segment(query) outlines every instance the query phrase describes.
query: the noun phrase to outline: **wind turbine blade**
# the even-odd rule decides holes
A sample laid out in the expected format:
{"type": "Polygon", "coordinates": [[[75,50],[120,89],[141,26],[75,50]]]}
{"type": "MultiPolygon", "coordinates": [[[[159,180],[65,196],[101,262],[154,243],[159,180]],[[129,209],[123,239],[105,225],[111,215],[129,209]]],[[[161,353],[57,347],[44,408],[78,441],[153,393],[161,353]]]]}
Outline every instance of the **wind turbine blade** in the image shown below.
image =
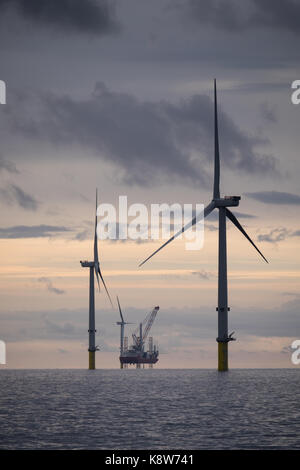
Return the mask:
{"type": "Polygon", "coordinates": [[[215,199],[219,199],[220,197],[220,166],[219,143],[218,126],[217,105],[217,98],[216,79],[214,79],[214,153],[215,151],[214,160],[214,179],[213,198],[215,199]]]}
{"type": "Polygon", "coordinates": [[[94,240],[94,259],[95,267],[99,262],[98,258],[98,254],[97,231],[97,188],[96,191],[96,205],[95,222],[94,240]]]}
{"type": "MultiPolygon", "coordinates": [[[[140,263],[139,267],[140,267],[145,263],[152,257],[162,249],[176,238],[185,231],[194,225],[198,221],[201,214],[202,213],[199,213],[186,225],[174,235],[166,242],[141,263],[140,263]]],[[[207,206],[205,207],[203,216],[204,218],[209,214],[210,214],[215,207],[215,206],[214,202],[212,202],[207,206]]]]}
{"type": "Polygon", "coordinates": [[[109,293],[107,288],[103,277],[99,266],[98,264],[98,271],[99,275],[104,287],[110,302],[112,307],[113,307],[113,304],[109,293]]]}
{"type": "Polygon", "coordinates": [[[100,292],[100,288],[99,275],[103,284],[112,307],[113,307],[113,304],[107,288],[101,272],[100,267],[98,255],[98,248],[97,227],[97,207],[98,203],[97,192],[97,188],[96,190],[96,204],[95,223],[94,244],[94,264],[97,281],[99,290],[100,292]]]}
{"type": "Polygon", "coordinates": [[[95,272],[98,286],[98,287],[100,293],[100,286],[98,272],[96,265],[94,265],[95,272]]]}
{"type": "Polygon", "coordinates": [[[120,304],[118,296],[117,295],[117,299],[119,311],[121,319],[122,322],[125,323],[124,320],[122,313],[120,304]]]}
{"type": "Polygon", "coordinates": [[[248,235],[237,219],[231,211],[227,208],[226,209],[226,215],[231,221],[241,232],[248,240],[254,247],[265,261],[268,263],[267,259],[264,256],[261,252],[248,235]]]}
{"type": "Polygon", "coordinates": [[[98,272],[99,265],[98,252],[98,248],[97,229],[97,187],[96,189],[96,202],[95,221],[94,241],[94,265],[96,277],[98,285],[99,293],[100,291],[100,286],[98,272]]]}

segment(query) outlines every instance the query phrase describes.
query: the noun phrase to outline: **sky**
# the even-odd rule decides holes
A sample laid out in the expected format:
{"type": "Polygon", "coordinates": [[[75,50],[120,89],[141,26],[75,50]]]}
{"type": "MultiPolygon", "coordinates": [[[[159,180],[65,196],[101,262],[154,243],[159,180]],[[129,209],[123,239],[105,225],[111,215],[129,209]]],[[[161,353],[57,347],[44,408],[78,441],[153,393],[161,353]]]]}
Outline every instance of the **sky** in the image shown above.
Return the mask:
{"type": "MultiPolygon", "coordinates": [[[[202,0],[114,0],[54,0],[0,0],[0,79],[6,83],[6,104],[0,104],[0,246],[1,252],[0,281],[0,337],[7,345],[7,363],[0,368],[86,368],[88,339],[88,271],[80,267],[80,260],[92,259],[96,186],[100,202],[118,206],[119,195],[127,195],[129,204],[142,203],[149,209],[152,203],[208,204],[212,197],[213,167],[213,78],[217,79],[218,97],[222,195],[241,195],[240,207],[233,211],[269,262],[265,263],[245,238],[228,221],[229,332],[234,331],[237,341],[230,344],[230,368],[300,367],[291,363],[291,343],[300,337],[299,245],[300,237],[299,213],[300,203],[299,123],[300,105],[291,103],[292,81],[300,79],[298,42],[300,33],[300,2],[296,0],[202,0]]],[[[159,368],[215,368],[217,361],[217,219],[213,213],[205,222],[204,245],[200,251],[186,251],[183,241],[175,241],[139,269],[138,264],[160,246],[161,241],[99,241],[99,251],[102,271],[115,305],[112,309],[104,292],[96,292],[97,368],[118,368],[119,320],[115,298],[119,296],[125,319],[137,324],[158,304],[160,309],[151,332],[160,350],[159,368]]],[[[127,327],[126,333],[130,343],[131,327],[127,327]]]]}

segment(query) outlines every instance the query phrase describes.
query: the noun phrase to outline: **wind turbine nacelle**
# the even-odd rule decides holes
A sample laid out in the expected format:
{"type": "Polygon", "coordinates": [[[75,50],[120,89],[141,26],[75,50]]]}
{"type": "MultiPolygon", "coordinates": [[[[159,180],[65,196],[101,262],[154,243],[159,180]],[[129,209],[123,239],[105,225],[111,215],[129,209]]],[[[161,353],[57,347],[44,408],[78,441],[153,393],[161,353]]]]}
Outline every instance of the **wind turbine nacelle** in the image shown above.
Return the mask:
{"type": "Polygon", "coordinates": [[[214,199],[215,206],[218,207],[227,207],[238,206],[241,198],[240,196],[225,196],[224,198],[216,199],[214,199]]]}
{"type": "Polygon", "coordinates": [[[94,262],[84,261],[80,261],[81,266],[84,267],[93,267],[95,263],[94,262]]]}

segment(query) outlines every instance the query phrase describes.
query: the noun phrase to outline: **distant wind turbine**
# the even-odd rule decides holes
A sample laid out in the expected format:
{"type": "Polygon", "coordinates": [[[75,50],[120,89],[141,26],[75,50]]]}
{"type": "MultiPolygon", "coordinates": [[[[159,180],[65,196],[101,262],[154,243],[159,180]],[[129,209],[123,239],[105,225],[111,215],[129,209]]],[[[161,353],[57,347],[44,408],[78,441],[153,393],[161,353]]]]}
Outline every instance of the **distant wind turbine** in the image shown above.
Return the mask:
{"type": "Polygon", "coordinates": [[[185,231],[196,224],[200,220],[200,216],[207,217],[216,207],[219,211],[219,248],[218,271],[218,306],[216,310],[218,311],[218,335],[217,339],[218,345],[218,371],[228,371],[228,342],[236,339],[232,337],[233,333],[228,336],[228,311],[230,310],[228,306],[227,263],[226,228],[226,217],[233,223],[254,247],[264,260],[268,263],[267,260],[248,235],[235,216],[228,208],[231,206],[239,206],[240,196],[228,196],[220,197],[220,165],[219,146],[218,125],[216,80],[214,80],[214,175],[213,198],[211,202],[205,207],[203,213],[198,214],[186,225],[139,265],[140,267],[153,256],[177,237],[185,231]]]}
{"type": "MultiPolygon", "coordinates": [[[[121,321],[117,322],[117,325],[120,325],[120,358],[123,354],[124,348],[124,328],[126,324],[131,324],[133,323],[125,322],[124,319],[123,314],[121,308],[118,296],[117,295],[117,300],[121,321]]],[[[123,369],[123,364],[120,360],[120,368],[123,369]]]]}
{"type": "Polygon", "coordinates": [[[82,267],[86,268],[86,267],[90,268],[89,285],[89,331],[88,329],[89,337],[89,369],[95,369],[95,352],[100,349],[95,344],[95,334],[97,330],[95,328],[95,299],[94,295],[95,291],[94,282],[94,274],[95,272],[99,290],[100,292],[100,286],[99,277],[102,282],[110,302],[113,307],[113,305],[101,271],[100,266],[98,255],[98,249],[97,226],[97,189],[96,191],[96,210],[95,221],[94,244],[94,261],[80,261],[82,267]]]}

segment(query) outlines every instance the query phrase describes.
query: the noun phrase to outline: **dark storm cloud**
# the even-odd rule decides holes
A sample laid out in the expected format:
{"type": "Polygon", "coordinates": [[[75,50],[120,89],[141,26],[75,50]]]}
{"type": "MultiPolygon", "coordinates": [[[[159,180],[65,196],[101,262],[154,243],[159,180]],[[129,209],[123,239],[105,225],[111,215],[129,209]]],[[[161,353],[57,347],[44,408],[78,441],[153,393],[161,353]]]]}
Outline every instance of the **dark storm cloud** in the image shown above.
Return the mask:
{"type": "Polygon", "coordinates": [[[285,0],[284,2],[281,0],[253,0],[249,3],[255,8],[253,15],[250,19],[249,24],[253,26],[258,25],[273,28],[278,28],[287,30],[297,34],[300,34],[300,4],[298,0],[285,0]]]}
{"type": "Polygon", "coordinates": [[[42,277],[38,279],[38,282],[43,283],[48,291],[57,295],[61,295],[65,293],[65,291],[61,289],[55,287],[50,279],[45,277],[42,277]]]}
{"type": "Polygon", "coordinates": [[[268,204],[279,204],[300,205],[300,196],[295,194],[285,192],[271,191],[261,191],[259,192],[252,192],[244,193],[246,196],[261,202],[268,204]]]}
{"type": "Polygon", "coordinates": [[[12,204],[16,203],[24,209],[29,210],[36,211],[39,205],[38,201],[32,196],[26,192],[18,186],[14,184],[11,184],[5,188],[0,188],[0,196],[3,202],[8,204],[12,204]]]}
{"type": "Polygon", "coordinates": [[[207,25],[211,25],[217,28],[232,31],[239,31],[244,27],[248,20],[249,11],[249,1],[243,2],[243,8],[241,8],[240,2],[232,0],[205,0],[201,1],[195,0],[188,0],[188,2],[182,1],[177,2],[177,7],[186,11],[191,19],[200,23],[205,26],[207,25]]]}
{"type": "Polygon", "coordinates": [[[108,0],[50,0],[0,0],[0,7],[2,10],[2,18],[4,12],[9,10],[17,13],[20,17],[34,22],[37,24],[42,24],[62,30],[62,31],[71,30],[82,32],[87,32],[97,34],[106,34],[116,31],[117,27],[115,16],[115,8],[114,1],[108,0]]]}
{"type": "Polygon", "coordinates": [[[298,0],[261,0],[245,0],[241,2],[237,0],[190,0],[187,2],[178,2],[177,6],[181,9],[187,10],[189,17],[204,26],[208,25],[231,32],[238,32],[249,29],[265,28],[286,30],[296,34],[300,34],[300,5],[298,0]]]}
{"type": "MultiPolygon", "coordinates": [[[[213,103],[207,95],[195,95],[176,104],[165,101],[153,102],[142,102],[132,95],[110,91],[104,84],[98,83],[91,98],[79,102],[68,96],[59,96],[52,94],[36,96],[23,94],[18,101],[17,113],[14,106],[7,107],[7,115],[10,120],[12,130],[32,140],[45,140],[56,145],[75,145],[79,148],[88,149],[98,158],[104,158],[120,167],[119,178],[129,183],[153,185],[155,181],[153,177],[166,176],[173,178],[188,179],[199,183],[208,188],[211,184],[207,171],[212,169],[213,151],[213,103]]],[[[220,110],[219,114],[222,163],[235,171],[260,175],[277,173],[275,157],[261,153],[256,148],[269,143],[265,139],[248,135],[241,130],[226,113],[220,110]]]]}
{"type": "Polygon", "coordinates": [[[65,227],[61,226],[40,225],[34,226],[27,226],[21,225],[19,226],[15,226],[4,228],[0,228],[0,239],[10,239],[29,238],[52,237],[60,233],[64,233],[69,231],[69,229],[65,227]]]}

